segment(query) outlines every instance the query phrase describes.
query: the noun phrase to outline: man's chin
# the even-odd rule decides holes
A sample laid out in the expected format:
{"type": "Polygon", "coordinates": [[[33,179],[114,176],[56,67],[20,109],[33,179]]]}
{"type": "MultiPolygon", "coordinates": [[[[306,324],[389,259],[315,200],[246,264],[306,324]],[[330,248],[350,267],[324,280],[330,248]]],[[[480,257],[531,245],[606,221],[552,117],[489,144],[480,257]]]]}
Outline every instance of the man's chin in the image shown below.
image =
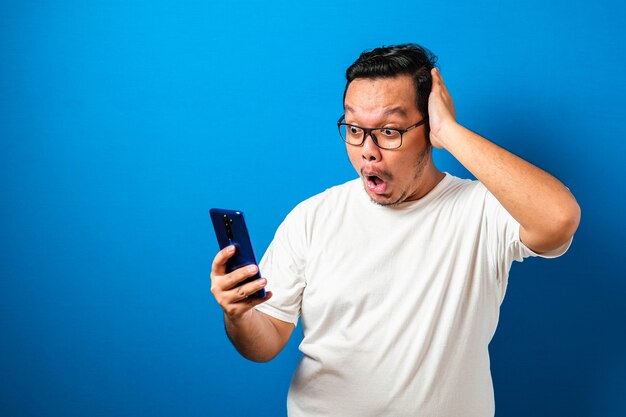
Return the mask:
{"type": "Polygon", "coordinates": [[[387,207],[391,207],[396,206],[404,202],[404,195],[400,196],[400,198],[395,198],[390,194],[378,194],[374,193],[366,188],[366,191],[369,197],[371,202],[377,205],[387,207]]]}

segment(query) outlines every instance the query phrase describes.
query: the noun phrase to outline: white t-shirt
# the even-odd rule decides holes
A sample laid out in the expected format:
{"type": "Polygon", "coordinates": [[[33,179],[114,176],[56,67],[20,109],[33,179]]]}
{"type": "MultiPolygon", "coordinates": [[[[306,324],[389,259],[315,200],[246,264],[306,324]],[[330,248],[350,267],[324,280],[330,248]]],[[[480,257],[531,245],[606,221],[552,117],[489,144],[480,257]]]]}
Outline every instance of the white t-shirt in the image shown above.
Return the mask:
{"type": "MultiPolygon", "coordinates": [[[[494,400],[489,361],[488,345],[495,331],[512,261],[536,255],[519,240],[519,225],[480,182],[460,179],[447,174],[445,178],[423,198],[394,207],[379,206],[370,201],[359,179],[334,187],[299,204],[282,223],[260,264],[260,269],[274,297],[256,309],[279,319],[296,324],[300,316],[304,335],[300,348],[303,355],[292,380],[288,397],[289,417],[316,416],[350,417],[385,416],[446,416],[483,417],[494,415],[494,400]]],[[[541,256],[550,257],[564,253],[568,244],[553,253],[541,256]]]]}

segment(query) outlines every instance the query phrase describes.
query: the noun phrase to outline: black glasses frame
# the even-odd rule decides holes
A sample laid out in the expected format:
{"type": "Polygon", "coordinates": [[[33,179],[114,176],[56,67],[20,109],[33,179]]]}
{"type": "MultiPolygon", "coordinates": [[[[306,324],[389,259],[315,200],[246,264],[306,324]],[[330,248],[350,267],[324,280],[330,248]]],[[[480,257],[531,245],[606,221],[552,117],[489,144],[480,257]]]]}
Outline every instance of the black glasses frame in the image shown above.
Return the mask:
{"type": "Polygon", "coordinates": [[[376,146],[382,149],[391,150],[400,148],[402,144],[402,140],[404,133],[409,131],[424,124],[428,122],[428,118],[425,118],[418,122],[404,129],[388,128],[383,128],[379,127],[375,128],[366,128],[356,125],[352,124],[342,123],[343,120],[345,120],[345,114],[338,119],[337,124],[338,129],[340,136],[344,142],[350,145],[357,146],[361,146],[364,142],[367,135],[371,137],[376,146]],[[392,147],[384,147],[379,144],[378,140],[374,134],[371,133],[375,130],[380,130],[382,129],[387,129],[396,131],[400,133],[400,140],[398,146],[392,147]],[[355,127],[363,131],[363,136],[361,140],[358,144],[348,142],[341,133],[341,126],[351,127],[355,127]]]}

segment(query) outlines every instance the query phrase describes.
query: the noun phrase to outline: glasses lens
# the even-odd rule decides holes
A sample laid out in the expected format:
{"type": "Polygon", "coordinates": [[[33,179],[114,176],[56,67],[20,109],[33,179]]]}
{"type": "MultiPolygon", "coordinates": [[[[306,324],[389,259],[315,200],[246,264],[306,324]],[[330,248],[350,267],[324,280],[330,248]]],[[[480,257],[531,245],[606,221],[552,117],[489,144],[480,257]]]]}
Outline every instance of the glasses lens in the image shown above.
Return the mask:
{"type": "Polygon", "coordinates": [[[361,145],[363,138],[363,131],[361,128],[344,124],[340,124],[339,127],[339,131],[341,136],[344,141],[350,144],[355,145],[361,145]]]}
{"type": "MultiPolygon", "coordinates": [[[[377,129],[372,129],[371,134],[374,143],[379,147],[385,149],[395,149],[400,147],[402,134],[397,129],[382,128],[377,129]]],[[[344,124],[339,124],[339,131],[342,138],[346,143],[354,145],[362,145],[364,138],[364,132],[362,128],[356,126],[344,124]]]]}
{"type": "Polygon", "coordinates": [[[372,133],[376,138],[378,146],[385,149],[394,149],[399,147],[401,143],[401,135],[400,131],[394,129],[384,128],[379,129],[373,129],[372,133]]]}

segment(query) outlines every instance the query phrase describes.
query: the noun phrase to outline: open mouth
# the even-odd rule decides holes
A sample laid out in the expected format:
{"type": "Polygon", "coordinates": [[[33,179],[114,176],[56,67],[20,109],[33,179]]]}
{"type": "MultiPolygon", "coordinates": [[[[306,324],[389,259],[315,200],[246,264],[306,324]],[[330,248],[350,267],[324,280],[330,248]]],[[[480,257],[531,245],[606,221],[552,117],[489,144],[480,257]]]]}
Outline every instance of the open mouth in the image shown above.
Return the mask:
{"type": "Polygon", "coordinates": [[[375,175],[367,175],[363,177],[365,178],[366,187],[372,192],[379,195],[385,193],[387,186],[386,181],[375,175]]]}

